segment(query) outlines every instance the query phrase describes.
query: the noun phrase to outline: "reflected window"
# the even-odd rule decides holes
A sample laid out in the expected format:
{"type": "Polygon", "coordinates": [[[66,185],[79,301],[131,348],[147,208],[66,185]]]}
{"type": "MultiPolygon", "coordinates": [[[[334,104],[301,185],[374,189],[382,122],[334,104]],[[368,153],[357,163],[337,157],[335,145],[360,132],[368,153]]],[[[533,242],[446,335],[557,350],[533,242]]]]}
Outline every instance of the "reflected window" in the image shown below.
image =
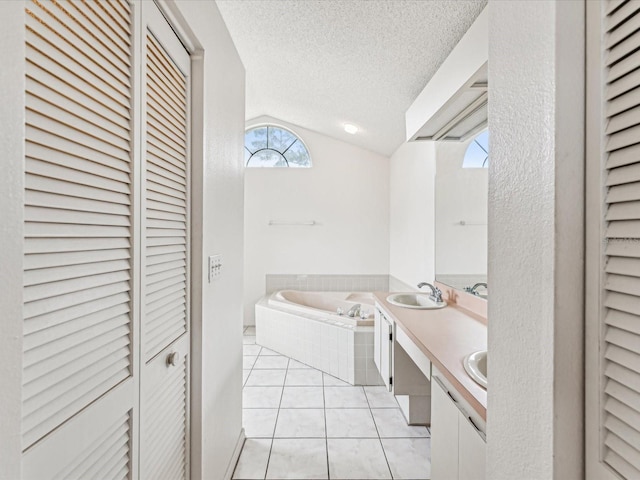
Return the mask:
{"type": "Polygon", "coordinates": [[[465,168],[488,168],[489,150],[489,136],[488,129],[475,137],[466,150],[462,167],[465,168]]]}
{"type": "Polygon", "coordinates": [[[249,128],[245,134],[245,161],[246,167],[261,168],[298,167],[307,168],[311,167],[311,161],[309,153],[305,145],[294,133],[281,127],[268,125],[249,128]]]}

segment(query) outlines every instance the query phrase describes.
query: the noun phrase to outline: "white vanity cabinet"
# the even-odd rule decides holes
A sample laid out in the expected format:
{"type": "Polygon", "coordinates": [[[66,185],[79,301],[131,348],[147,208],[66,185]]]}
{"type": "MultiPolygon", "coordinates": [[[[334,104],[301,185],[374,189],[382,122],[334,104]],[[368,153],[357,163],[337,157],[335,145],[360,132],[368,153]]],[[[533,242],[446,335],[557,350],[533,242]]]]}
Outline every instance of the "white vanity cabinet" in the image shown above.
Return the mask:
{"type": "Polygon", "coordinates": [[[458,421],[459,411],[446,391],[440,385],[437,378],[433,378],[431,402],[432,413],[431,424],[431,476],[432,480],[458,479],[458,446],[459,442],[458,427],[458,421]]]}
{"type": "Polygon", "coordinates": [[[388,390],[393,392],[408,423],[414,425],[429,425],[431,409],[430,402],[431,388],[430,384],[431,364],[429,360],[401,329],[397,327],[392,319],[377,304],[374,319],[374,361],[388,390]]]}
{"type": "Polygon", "coordinates": [[[486,464],[486,444],[484,434],[484,422],[471,409],[462,398],[460,394],[453,389],[438,371],[434,369],[432,380],[431,423],[431,480],[484,480],[486,464]]]}
{"type": "Polygon", "coordinates": [[[377,307],[374,314],[374,361],[388,391],[392,391],[392,371],[393,373],[392,361],[393,325],[377,307]]]}
{"type": "Polygon", "coordinates": [[[468,416],[463,416],[460,412],[458,421],[459,447],[458,480],[481,480],[485,479],[486,459],[486,442],[484,438],[480,433],[477,426],[471,422],[468,416]]]}

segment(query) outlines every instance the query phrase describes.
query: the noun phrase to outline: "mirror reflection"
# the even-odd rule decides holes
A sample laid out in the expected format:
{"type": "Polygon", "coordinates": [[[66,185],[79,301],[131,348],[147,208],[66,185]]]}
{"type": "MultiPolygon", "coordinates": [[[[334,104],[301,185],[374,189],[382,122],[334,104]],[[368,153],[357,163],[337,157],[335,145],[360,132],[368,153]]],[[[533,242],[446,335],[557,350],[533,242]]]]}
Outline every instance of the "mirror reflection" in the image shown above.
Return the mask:
{"type": "Polygon", "coordinates": [[[436,199],[435,264],[436,280],[460,290],[464,290],[484,298],[488,297],[487,276],[487,216],[488,194],[488,131],[486,130],[464,142],[437,142],[436,147],[436,176],[435,185],[436,199]]]}

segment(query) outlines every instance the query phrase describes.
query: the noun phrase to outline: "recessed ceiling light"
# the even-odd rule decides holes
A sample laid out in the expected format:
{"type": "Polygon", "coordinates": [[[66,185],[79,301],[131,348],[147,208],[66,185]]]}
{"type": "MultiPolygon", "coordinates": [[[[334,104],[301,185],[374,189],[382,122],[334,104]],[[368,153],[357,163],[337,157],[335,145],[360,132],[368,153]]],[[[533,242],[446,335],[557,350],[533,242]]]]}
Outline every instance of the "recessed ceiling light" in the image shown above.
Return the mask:
{"type": "Polygon", "coordinates": [[[350,124],[344,124],[344,128],[345,132],[350,133],[348,134],[353,134],[357,133],[359,129],[358,128],[357,126],[350,124]]]}

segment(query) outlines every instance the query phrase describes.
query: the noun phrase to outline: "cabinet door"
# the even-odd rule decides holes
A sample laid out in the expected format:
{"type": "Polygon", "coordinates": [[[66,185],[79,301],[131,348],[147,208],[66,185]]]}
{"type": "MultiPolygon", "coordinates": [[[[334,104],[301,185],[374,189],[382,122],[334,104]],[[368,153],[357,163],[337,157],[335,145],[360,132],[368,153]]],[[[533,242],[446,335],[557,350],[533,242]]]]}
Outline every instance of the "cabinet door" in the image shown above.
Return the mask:
{"type": "Polygon", "coordinates": [[[459,424],[458,428],[459,436],[459,480],[484,480],[486,475],[485,471],[486,467],[486,444],[474,425],[460,411],[459,416],[459,424]]]}
{"type": "Polygon", "coordinates": [[[392,324],[388,321],[384,315],[381,315],[380,348],[380,355],[381,359],[380,364],[380,373],[387,389],[392,392],[392,374],[393,370],[392,363],[392,336],[393,328],[392,324]]]}
{"type": "Polygon", "coordinates": [[[128,1],[93,2],[45,1],[25,1],[26,40],[25,146],[23,382],[22,435],[24,479],[81,478],[130,479],[135,469],[135,430],[138,420],[135,393],[137,389],[136,318],[132,305],[136,295],[133,279],[132,240],[134,236],[133,187],[134,145],[131,128],[133,105],[132,11],[128,1]]]}
{"type": "Polygon", "coordinates": [[[376,308],[374,320],[374,361],[387,388],[390,392],[392,389],[391,379],[392,371],[392,338],[393,326],[380,311],[376,308]]]}
{"type": "Polygon", "coordinates": [[[140,453],[140,479],[167,480],[188,478],[189,400],[189,268],[189,101],[190,57],[154,2],[141,2],[145,28],[142,33],[143,51],[143,142],[144,149],[141,172],[141,271],[141,404],[140,453]]]}
{"type": "Polygon", "coordinates": [[[382,372],[381,365],[381,313],[377,307],[374,312],[374,362],[379,372],[382,372]]]}
{"type": "Polygon", "coordinates": [[[431,412],[431,480],[457,480],[459,475],[458,464],[458,449],[459,435],[458,424],[460,413],[453,400],[447,393],[445,388],[440,383],[437,377],[433,377],[432,385],[431,412]]]}

